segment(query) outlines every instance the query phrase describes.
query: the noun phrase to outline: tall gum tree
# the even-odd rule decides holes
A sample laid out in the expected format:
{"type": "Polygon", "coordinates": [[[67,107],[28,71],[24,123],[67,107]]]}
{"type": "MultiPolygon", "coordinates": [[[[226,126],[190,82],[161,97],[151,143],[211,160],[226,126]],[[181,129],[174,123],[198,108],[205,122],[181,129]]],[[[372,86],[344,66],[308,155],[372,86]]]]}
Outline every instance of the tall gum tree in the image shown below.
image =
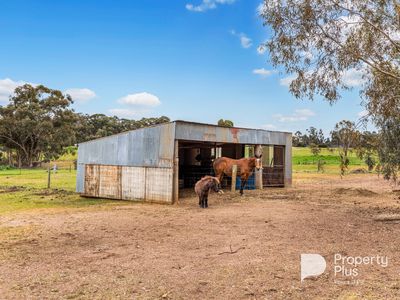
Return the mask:
{"type": "Polygon", "coordinates": [[[362,101],[372,119],[380,130],[385,132],[382,142],[388,142],[384,151],[379,151],[382,160],[391,166],[383,169],[392,171],[386,177],[391,177],[399,170],[400,158],[386,160],[381,155],[390,156],[398,152],[399,145],[388,138],[390,135],[387,130],[399,131],[400,99],[400,3],[396,0],[294,0],[266,0],[259,8],[260,15],[271,32],[269,40],[262,46],[268,50],[272,64],[291,74],[293,79],[290,84],[290,91],[295,97],[313,99],[317,94],[333,104],[340,98],[341,91],[350,89],[359,84],[362,101]],[[357,84],[348,78],[357,78],[357,84]]]}

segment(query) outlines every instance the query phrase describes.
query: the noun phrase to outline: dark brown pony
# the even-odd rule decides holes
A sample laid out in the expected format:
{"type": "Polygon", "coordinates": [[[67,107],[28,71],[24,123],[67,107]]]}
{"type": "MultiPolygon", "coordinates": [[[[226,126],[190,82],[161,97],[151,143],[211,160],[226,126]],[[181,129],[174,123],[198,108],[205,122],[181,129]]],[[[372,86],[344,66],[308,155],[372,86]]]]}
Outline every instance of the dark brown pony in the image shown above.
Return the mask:
{"type": "Polygon", "coordinates": [[[258,171],[261,167],[261,159],[255,157],[251,158],[233,159],[225,157],[222,157],[215,160],[213,164],[215,175],[221,183],[224,175],[232,177],[232,166],[237,164],[237,175],[241,177],[241,183],[240,194],[243,195],[243,189],[249,177],[253,172],[256,167],[258,171]]]}
{"type": "Polygon", "coordinates": [[[216,192],[222,192],[219,187],[220,187],[220,183],[218,179],[218,178],[210,176],[206,176],[202,178],[195,184],[195,191],[199,198],[199,206],[202,208],[207,208],[208,206],[208,195],[210,190],[212,190],[216,192]]]}

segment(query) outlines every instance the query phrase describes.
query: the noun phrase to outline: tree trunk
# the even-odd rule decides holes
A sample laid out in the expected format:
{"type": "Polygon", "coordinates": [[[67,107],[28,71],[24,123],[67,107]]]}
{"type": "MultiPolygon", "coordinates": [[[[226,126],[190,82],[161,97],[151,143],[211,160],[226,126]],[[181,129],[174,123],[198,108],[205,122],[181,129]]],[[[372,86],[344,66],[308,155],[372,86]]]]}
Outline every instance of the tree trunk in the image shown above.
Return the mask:
{"type": "Polygon", "coordinates": [[[10,149],[7,150],[8,160],[8,165],[11,166],[12,166],[12,162],[13,164],[12,159],[12,150],[10,149]]]}
{"type": "Polygon", "coordinates": [[[18,164],[18,168],[21,168],[22,166],[21,156],[20,153],[17,152],[18,164]]]}

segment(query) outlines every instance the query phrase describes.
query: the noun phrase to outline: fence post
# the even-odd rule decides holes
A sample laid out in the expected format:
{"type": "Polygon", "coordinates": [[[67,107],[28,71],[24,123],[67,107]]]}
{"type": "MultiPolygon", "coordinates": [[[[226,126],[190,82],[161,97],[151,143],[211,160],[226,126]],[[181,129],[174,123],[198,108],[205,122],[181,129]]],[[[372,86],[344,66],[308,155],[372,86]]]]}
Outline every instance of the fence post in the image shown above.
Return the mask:
{"type": "Polygon", "coordinates": [[[50,189],[51,183],[51,170],[49,165],[48,170],[48,175],[47,188],[50,189]]]}
{"type": "Polygon", "coordinates": [[[261,167],[258,171],[256,168],[255,173],[255,185],[256,189],[263,189],[263,170],[261,167]]]}
{"type": "Polygon", "coordinates": [[[236,191],[236,187],[237,171],[237,165],[233,165],[232,168],[231,187],[231,191],[234,192],[236,191]]]}

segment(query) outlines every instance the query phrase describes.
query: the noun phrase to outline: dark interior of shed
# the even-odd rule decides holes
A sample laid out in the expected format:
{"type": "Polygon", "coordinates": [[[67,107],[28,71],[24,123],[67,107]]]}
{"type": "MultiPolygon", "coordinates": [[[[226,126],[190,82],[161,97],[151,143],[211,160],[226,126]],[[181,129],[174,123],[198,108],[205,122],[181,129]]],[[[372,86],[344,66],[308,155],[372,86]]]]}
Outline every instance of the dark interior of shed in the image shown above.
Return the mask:
{"type": "MultiPolygon", "coordinates": [[[[199,142],[188,141],[179,141],[179,189],[192,188],[199,179],[206,175],[214,175],[213,162],[216,158],[224,156],[237,159],[245,157],[254,157],[254,145],[235,144],[225,143],[199,142]]],[[[271,146],[265,145],[263,148],[263,183],[265,187],[270,186],[284,186],[284,146],[271,146]]],[[[222,183],[223,188],[231,185],[231,178],[225,176],[222,183]]],[[[249,182],[248,188],[253,188],[249,182]]]]}

